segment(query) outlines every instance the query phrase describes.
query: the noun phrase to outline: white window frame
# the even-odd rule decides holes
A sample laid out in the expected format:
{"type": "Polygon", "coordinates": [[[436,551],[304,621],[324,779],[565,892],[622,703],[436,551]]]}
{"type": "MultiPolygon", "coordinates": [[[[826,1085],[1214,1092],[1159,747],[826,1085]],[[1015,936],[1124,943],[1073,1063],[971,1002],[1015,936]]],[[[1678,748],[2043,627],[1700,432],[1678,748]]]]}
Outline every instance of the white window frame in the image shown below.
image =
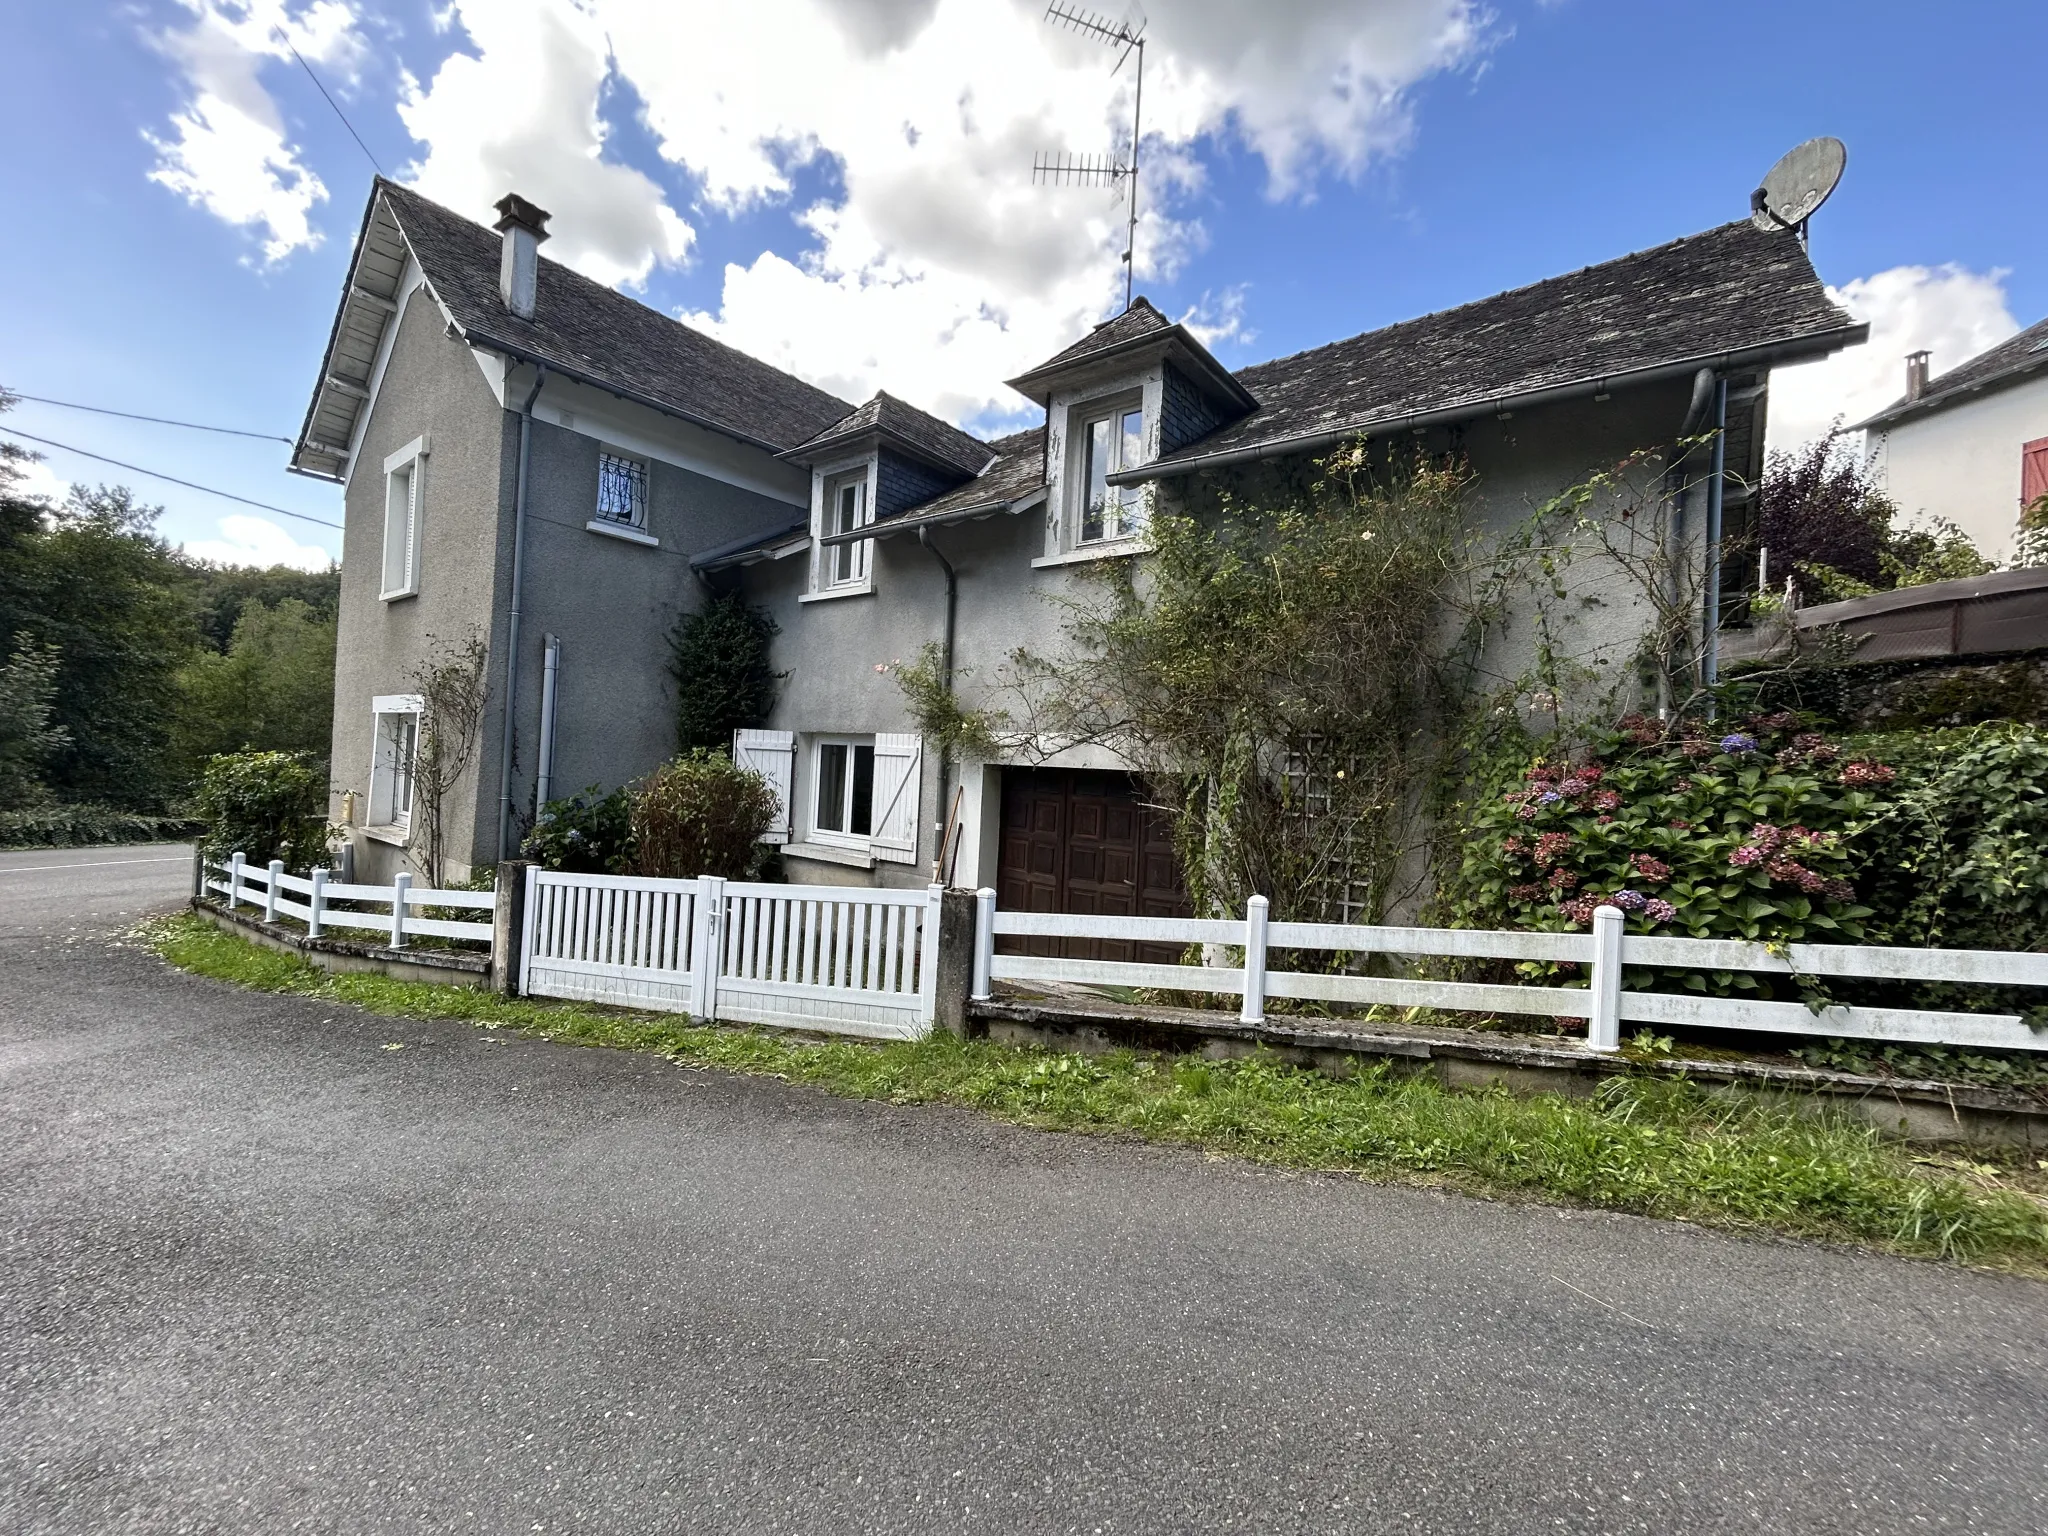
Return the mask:
{"type": "Polygon", "coordinates": [[[819,735],[811,739],[809,755],[809,779],[807,798],[810,842],[866,851],[870,848],[873,832],[875,776],[874,769],[875,737],[859,735],[819,735]],[[848,769],[843,783],[839,818],[843,824],[840,829],[827,829],[820,824],[820,795],[825,783],[823,768],[825,750],[837,747],[846,748],[848,769]],[[863,749],[868,753],[869,775],[868,831],[862,832],[850,831],[855,786],[858,776],[853,770],[857,753],[863,749]]]}
{"type": "Polygon", "coordinates": [[[416,759],[420,719],[424,711],[424,701],[420,695],[375,696],[372,701],[373,726],[369,800],[366,816],[366,830],[394,835],[398,841],[408,832],[416,789],[413,772],[416,759]],[[400,721],[409,718],[413,721],[408,739],[411,748],[402,766],[387,749],[387,721],[400,721]],[[401,786],[404,790],[402,806],[397,803],[401,786]]]}
{"type": "Polygon", "coordinates": [[[1069,411],[1071,538],[1069,548],[1080,552],[1135,544],[1145,537],[1149,513],[1144,487],[1107,487],[1111,505],[1119,506],[1119,527],[1091,538],[1085,535],[1091,474],[1090,451],[1093,428],[1099,424],[1110,424],[1111,461],[1104,470],[1107,475],[1144,464],[1147,429],[1142,391],[1070,406],[1069,411]],[[1127,436],[1121,425],[1134,414],[1138,419],[1138,446],[1135,457],[1127,457],[1127,436]],[[1127,513],[1131,520],[1129,527],[1121,526],[1127,513]]]}
{"type": "Polygon", "coordinates": [[[598,491],[603,487],[606,458],[639,469],[639,494],[631,510],[630,520],[608,515],[594,499],[592,516],[585,527],[590,531],[657,548],[660,541],[647,530],[652,487],[652,462],[646,455],[631,452],[602,441],[598,444],[598,491]]]}
{"type": "Polygon", "coordinates": [[[417,596],[420,589],[421,545],[420,531],[425,471],[430,449],[428,436],[424,433],[384,459],[384,532],[380,598],[385,602],[417,596]]]}
{"type": "Polygon", "coordinates": [[[873,591],[873,540],[864,539],[830,547],[818,541],[838,530],[841,494],[851,489],[858,500],[853,527],[860,528],[872,526],[877,485],[876,465],[871,458],[821,472],[817,477],[818,491],[813,514],[811,591],[803,595],[806,600],[854,595],[873,591]],[[837,576],[843,558],[850,574],[837,576]]]}

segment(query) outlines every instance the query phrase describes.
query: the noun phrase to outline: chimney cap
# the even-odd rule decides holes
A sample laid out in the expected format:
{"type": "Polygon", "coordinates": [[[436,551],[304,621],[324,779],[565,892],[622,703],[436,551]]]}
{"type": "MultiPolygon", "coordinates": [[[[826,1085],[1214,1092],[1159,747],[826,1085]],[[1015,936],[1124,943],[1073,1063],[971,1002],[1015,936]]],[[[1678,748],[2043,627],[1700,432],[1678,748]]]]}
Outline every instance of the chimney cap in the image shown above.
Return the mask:
{"type": "Polygon", "coordinates": [[[501,217],[492,228],[502,232],[511,227],[523,228],[530,232],[538,242],[548,238],[546,227],[551,215],[517,193],[509,193],[494,204],[501,217]]]}

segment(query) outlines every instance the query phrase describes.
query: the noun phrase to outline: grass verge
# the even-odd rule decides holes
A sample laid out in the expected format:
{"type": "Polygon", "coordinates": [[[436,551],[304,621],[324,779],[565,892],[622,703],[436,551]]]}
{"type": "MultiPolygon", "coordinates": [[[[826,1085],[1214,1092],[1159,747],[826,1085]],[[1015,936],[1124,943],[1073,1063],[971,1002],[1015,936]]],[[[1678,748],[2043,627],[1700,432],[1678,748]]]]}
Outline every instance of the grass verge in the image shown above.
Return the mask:
{"type": "Polygon", "coordinates": [[[1024,1049],[939,1035],[921,1043],[810,1042],[765,1031],[693,1024],[679,1017],[499,997],[482,991],[364,974],[333,975],[184,915],[146,924],[141,937],[178,969],[266,991],[331,999],[386,1016],[469,1021],[556,1041],[658,1052],[674,1061],[783,1078],[848,1098],[967,1106],[1013,1123],[1187,1145],[1276,1165],[1444,1185],[1478,1195],[1537,1198],[1876,1247],[2048,1275],[2048,1207],[1991,1164],[1917,1157],[1856,1121],[1709,1093],[1682,1078],[1614,1077],[1589,1099],[1449,1090],[1430,1077],[1398,1075],[1382,1064],[1341,1079],[1260,1059],[1226,1062],[1121,1052],[1096,1057],[1024,1049]]]}

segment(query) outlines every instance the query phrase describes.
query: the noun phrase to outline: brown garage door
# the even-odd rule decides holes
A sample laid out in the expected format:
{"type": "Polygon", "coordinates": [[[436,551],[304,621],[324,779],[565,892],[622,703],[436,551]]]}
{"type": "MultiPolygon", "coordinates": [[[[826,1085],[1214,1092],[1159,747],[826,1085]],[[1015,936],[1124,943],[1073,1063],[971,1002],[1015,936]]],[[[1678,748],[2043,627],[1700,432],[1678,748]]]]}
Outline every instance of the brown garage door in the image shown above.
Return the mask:
{"type": "MultiPolygon", "coordinates": [[[[1004,769],[1003,773],[1002,834],[998,860],[998,900],[1004,910],[1114,915],[1187,916],[1190,910],[1172,847],[1168,818],[1145,803],[1141,790],[1128,775],[1101,771],[1004,769]]],[[[1173,963],[1181,958],[1182,946],[1032,938],[1002,940],[1004,952],[1064,957],[1173,963]]]]}

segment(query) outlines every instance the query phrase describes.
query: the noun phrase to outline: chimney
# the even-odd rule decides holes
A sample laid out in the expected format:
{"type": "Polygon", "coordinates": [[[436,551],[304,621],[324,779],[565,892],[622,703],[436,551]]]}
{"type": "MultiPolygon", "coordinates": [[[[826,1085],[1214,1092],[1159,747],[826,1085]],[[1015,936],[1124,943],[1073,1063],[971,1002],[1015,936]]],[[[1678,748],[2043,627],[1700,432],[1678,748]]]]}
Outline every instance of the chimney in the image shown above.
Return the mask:
{"type": "Polygon", "coordinates": [[[1906,386],[1906,399],[1908,403],[1919,400],[1925,392],[1929,375],[1929,365],[1931,354],[1928,350],[1918,350],[1906,356],[1907,377],[1906,386]]]}
{"type": "Polygon", "coordinates": [[[545,227],[551,215],[515,193],[506,195],[494,205],[501,216],[494,227],[503,234],[499,287],[501,298],[509,312],[522,319],[531,320],[535,312],[539,243],[549,238],[545,227]]]}

